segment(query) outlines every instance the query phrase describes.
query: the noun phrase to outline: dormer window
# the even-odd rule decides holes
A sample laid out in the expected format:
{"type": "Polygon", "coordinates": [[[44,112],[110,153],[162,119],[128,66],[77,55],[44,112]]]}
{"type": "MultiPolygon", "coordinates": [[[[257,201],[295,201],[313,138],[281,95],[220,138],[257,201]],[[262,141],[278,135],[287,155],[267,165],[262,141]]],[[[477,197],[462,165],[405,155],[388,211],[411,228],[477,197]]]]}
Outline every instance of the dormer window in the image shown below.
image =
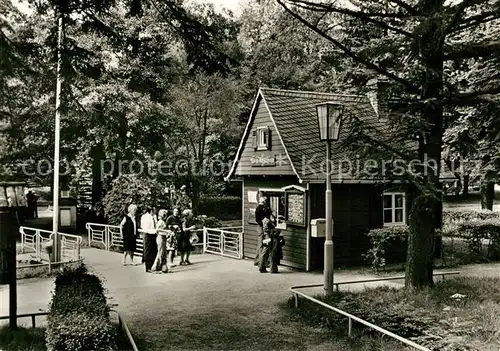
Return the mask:
{"type": "Polygon", "coordinates": [[[253,132],[253,144],[254,150],[258,151],[271,150],[271,131],[270,127],[266,126],[262,126],[264,127],[257,127],[253,132]]]}

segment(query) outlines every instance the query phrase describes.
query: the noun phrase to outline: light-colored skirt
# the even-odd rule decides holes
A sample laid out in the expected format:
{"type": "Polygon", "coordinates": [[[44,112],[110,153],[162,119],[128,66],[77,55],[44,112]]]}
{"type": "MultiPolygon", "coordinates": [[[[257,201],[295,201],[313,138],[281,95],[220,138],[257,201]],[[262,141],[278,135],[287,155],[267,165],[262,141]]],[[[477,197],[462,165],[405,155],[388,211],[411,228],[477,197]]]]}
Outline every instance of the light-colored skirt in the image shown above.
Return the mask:
{"type": "Polygon", "coordinates": [[[167,239],[165,235],[159,234],[157,236],[157,240],[158,252],[152,268],[153,271],[159,271],[168,272],[167,261],[166,239],[167,239]]]}

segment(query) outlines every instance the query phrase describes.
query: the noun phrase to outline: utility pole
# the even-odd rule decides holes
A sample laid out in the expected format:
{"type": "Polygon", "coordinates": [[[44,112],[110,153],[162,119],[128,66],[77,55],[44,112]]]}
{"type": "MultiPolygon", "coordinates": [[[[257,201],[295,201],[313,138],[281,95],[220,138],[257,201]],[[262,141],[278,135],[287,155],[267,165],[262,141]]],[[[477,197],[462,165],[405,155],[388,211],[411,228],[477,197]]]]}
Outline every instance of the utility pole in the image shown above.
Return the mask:
{"type": "Polygon", "coordinates": [[[54,154],[54,173],[53,196],[53,254],[51,258],[54,262],[60,262],[61,256],[61,251],[59,233],[58,234],[59,226],[59,181],[60,149],[60,119],[61,97],[61,83],[62,79],[61,75],[62,57],[63,25],[63,20],[62,13],[59,13],[58,24],[58,34],[57,53],[58,57],[57,62],[56,93],[55,131],[54,154]]]}

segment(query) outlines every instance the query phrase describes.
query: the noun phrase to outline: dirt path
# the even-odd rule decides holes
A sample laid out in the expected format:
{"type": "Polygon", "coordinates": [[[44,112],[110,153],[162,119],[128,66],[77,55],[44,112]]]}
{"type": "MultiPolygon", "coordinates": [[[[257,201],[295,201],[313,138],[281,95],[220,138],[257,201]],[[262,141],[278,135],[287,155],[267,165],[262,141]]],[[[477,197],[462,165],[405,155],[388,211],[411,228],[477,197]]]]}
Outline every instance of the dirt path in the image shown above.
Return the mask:
{"type": "MultiPolygon", "coordinates": [[[[329,350],[336,350],[337,346],[323,330],[305,326],[289,320],[280,311],[279,305],[292,296],[288,289],[293,285],[322,283],[322,275],[318,274],[298,272],[281,268],[281,274],[260,274],[251,261],[230,259],[212,255],[195,255],[192,260],[193,266],[176,267],[174,273],[165,275],[145,274],[143,266],[121,267],[121,257],[117,254],[92,249],[84,250],[87,263],[103,276],[110,294],[118,305],[117,309],[124,315],[141,350],[209,350],[286,350],[323,349],[326,344],[329,350]]],[[[339,272],[336,277],[337,281],[366,279],[373,276],[339,272]]]]}
{"type": "MultiPolygon", "coordinates": [[[[321,350],[351,350],[343,342],[334,340],[322,329],[318,329],[289,320],[278,307],[291,297],[290,286],[294,285],[322,283],[322,274],[297,272],[280,267],[282,273],[275,275],[259,273],[251,261],[230,259],[208,254],[193,255],[192,266],[175,267],[175,273],[164,275],[145,274],[143,266],[122,266],[120,254],[94,249],[83,249],[82,253],[87,264],[104,279],[104,284],[112,298],[109,302],[119,304],[116,308],[125,318],[141,350],[321,350]]],[[[46,310],[52,290],[52,279],[30,279],[18,281],[19,313],[33,312],[39,309],[46,310]]],[[[461,269],[463,275],[500,276],[500,264],[466,266],[461,269]]],[[[359,274],[351,272],[336,272],[335,281],[360,280],[375,277],[369,274],[359,274]]],[[[0,296],[2,315],[8,314],[8,286],[0,286],[0,296]]],[[[357,289],[376,284],[372,283],[352,286],[357,289]]],[[[401,286],[401,281],[390,285],[401,286]]]]}

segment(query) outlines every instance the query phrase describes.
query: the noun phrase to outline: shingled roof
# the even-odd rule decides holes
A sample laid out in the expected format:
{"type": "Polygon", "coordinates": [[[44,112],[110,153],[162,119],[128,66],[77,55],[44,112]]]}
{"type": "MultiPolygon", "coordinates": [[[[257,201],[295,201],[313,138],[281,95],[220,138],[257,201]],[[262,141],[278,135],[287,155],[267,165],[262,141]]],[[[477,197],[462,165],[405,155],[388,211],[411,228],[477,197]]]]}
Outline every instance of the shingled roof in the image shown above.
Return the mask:
{"type": "MultiPolygon", "coordinates": [[[[324,180],[326,167],[326,143],[320,140],[316,110],[316,105],[326,102],[336,102],[345,106],[343,119],[340,132],[339,141],[331,143],[331,159],[333,163],[332,178],[334,182],[358,181],[362,180],[359,174],[350,175],[348,162],[354,165],[357,160],[351,158],[341,146],[349,137],[356,120],[361,121],[366,134],[383,141],[390,133],[388,120],[379,117],[367,96],[271,89],[272,88],[261,88],[257,96],[256,102],[264,103],[275,125],[288,157],[295,172],[300,181],[324,180]]],[[[249,132],[253,117],[252,115],[249,121],[234,163],[226,179],[230,178],[234,172],[249,132]]]]}

